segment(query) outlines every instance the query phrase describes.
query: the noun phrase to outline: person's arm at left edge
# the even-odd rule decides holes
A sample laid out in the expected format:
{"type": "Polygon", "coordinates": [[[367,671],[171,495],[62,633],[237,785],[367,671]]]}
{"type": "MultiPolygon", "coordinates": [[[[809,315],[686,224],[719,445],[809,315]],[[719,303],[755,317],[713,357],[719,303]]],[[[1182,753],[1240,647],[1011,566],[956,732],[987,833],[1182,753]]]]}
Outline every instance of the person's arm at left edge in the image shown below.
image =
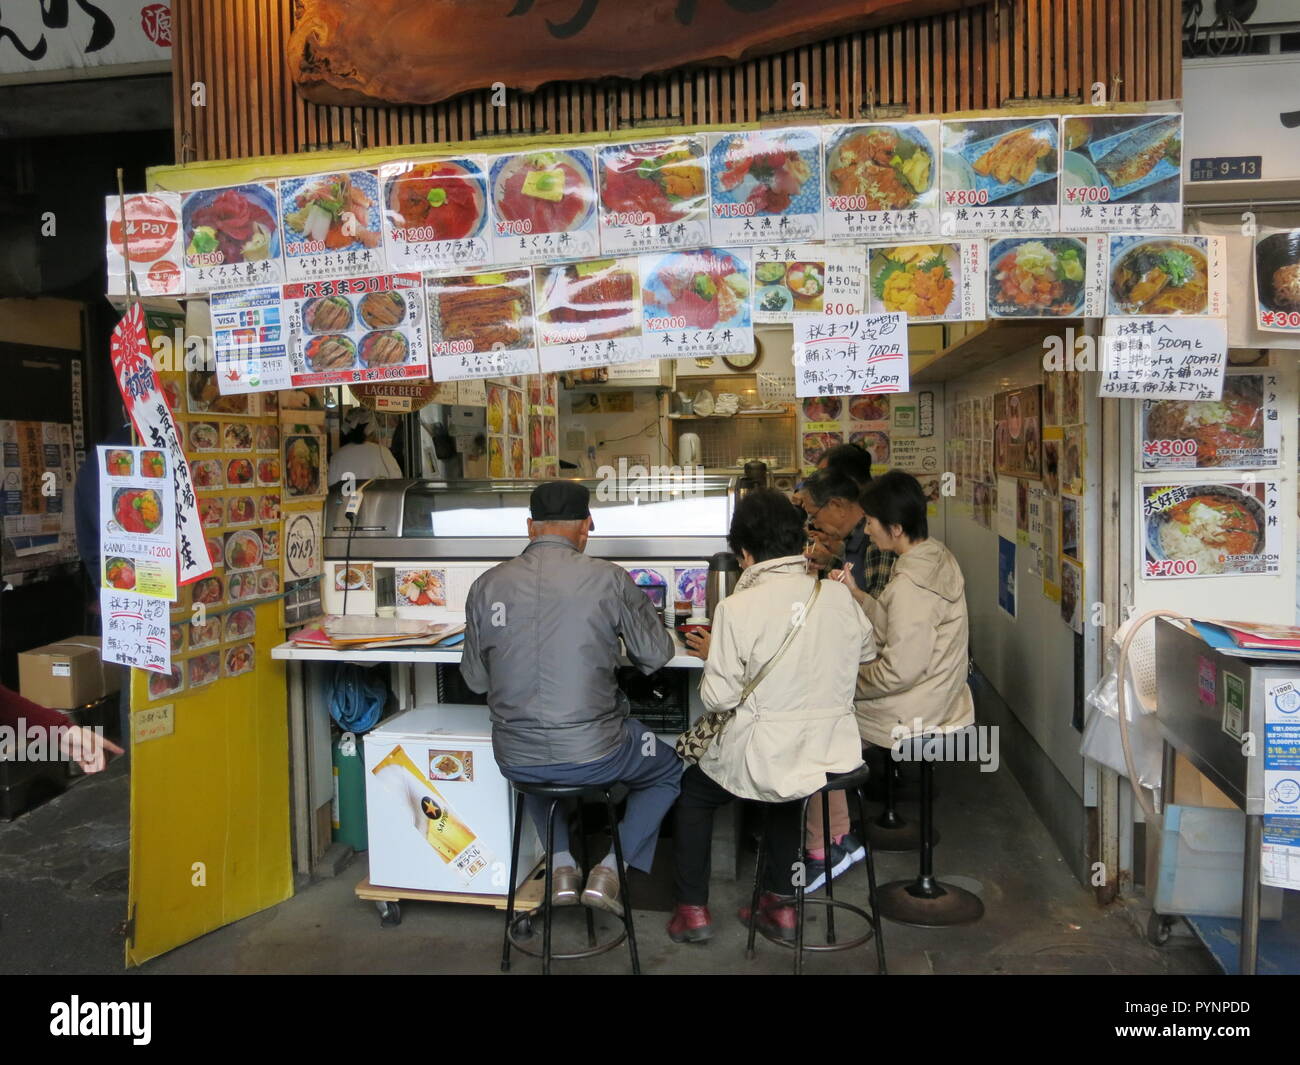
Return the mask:
{"type": "Polygon", "coordinates": [[[649,674],[662,667],[673,657],[675,650],[673,642],[646,594],[633,581],[627,571],[619,569],[620,631],[629,660],[645,674],[649,674]]]}
{"type": "Polygon", "coordinates": [[[487,669],[480,652],[478,628],[481,615],[479,602],[481,586],[480,580],[476,580],[469,591],[466,601],[466,623],[460,668],[463,679],[470,690],[479,693],[486,693],[489,687],[487,669]]]}

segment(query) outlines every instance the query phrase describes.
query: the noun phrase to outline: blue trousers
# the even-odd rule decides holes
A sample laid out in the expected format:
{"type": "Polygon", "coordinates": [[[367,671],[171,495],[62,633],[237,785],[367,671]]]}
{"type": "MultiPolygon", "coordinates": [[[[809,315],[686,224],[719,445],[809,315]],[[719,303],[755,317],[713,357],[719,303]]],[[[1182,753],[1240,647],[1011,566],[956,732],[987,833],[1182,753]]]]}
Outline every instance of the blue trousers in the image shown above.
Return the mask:
{"type": "MultiPolygon", "coordinates": [[[[679,795],[683,765],[672,746],[657,739],[651,731],[635,718],[626,720],[624,742],[610,754],[590,763],[501,767],[502,774],[512,781],[578,786],[622,783],[629,791],[624,817],[618,828],[624,860],[629,866],[648,873],[651,868],[661,823],[679,795]]],[[[547,816],[550,800],[526,794],[525,806],[536,827],[540,839],[545,845],[547,816]]],[[[570,851],[567,818],[562,808],[557,810],[554,825],[554,852],[570,851]]]]}

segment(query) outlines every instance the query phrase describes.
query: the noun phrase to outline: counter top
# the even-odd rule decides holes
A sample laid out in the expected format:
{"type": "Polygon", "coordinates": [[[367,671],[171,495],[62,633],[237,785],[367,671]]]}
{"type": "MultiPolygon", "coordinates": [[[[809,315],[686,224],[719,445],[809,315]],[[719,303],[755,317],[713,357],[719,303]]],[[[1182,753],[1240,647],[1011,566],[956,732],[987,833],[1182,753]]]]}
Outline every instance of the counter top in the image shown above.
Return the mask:
{"type": "MultiPolygon", "coordinates": [[[[442,649],[434,647],[416,647],[380,648],[369,650],[339,650],[318,647],[298,646],[289,640],[272,648],[271,655],[273,659],[295,661],[378,663],[437,663],[454,664],[460,662],[462,654],[460,648],[442,649]]],[[[679,636],[673,632],[671,636],[675,650],[674,656],[663,668],[703,669],[704,661],[689,654],[679,636]]]]}

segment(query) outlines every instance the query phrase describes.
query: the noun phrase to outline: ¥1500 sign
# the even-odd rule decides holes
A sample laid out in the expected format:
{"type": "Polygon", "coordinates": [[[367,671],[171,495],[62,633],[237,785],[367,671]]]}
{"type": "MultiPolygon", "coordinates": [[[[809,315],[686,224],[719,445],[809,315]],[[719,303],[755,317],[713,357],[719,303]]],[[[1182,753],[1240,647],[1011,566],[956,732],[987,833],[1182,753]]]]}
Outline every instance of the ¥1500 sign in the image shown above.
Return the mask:
{"type": "Polygon", "coordinates": [[[322,104],[431,104],[467,91],[500,85],[526,91],[555,80],[585,80],[612,76],[635,77],[679,66],[741,59],[884,24],[963,7],[963,0],[677,0],[439,0],[302,0],[288,48],[289,68],[304,97],[322,104]]]}

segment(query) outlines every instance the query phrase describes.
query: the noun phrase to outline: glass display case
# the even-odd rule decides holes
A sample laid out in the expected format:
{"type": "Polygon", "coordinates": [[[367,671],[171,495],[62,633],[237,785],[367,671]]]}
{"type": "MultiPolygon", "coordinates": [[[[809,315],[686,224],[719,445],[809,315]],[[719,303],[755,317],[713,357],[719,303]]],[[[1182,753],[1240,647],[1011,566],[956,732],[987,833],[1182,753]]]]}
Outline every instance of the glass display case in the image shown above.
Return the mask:
{"type": "MultiPolygon", "coordinates": [[[[325,558],[362,557],[375,560],[502,559],[518,554],[526,545],[529,496],[537,481],[470,481],[380,480],[364,485],[354,523],[346,516],[346,501],[337,485],[326,500],[325,558]]],[[[580,479],[590,490],[593,527],[586,552],[597,557],[626,559],[705,558],[725,549],[736,490],[736,478],[723,476],[640,478],[633,475],[625,479],[580,479]]]]}

